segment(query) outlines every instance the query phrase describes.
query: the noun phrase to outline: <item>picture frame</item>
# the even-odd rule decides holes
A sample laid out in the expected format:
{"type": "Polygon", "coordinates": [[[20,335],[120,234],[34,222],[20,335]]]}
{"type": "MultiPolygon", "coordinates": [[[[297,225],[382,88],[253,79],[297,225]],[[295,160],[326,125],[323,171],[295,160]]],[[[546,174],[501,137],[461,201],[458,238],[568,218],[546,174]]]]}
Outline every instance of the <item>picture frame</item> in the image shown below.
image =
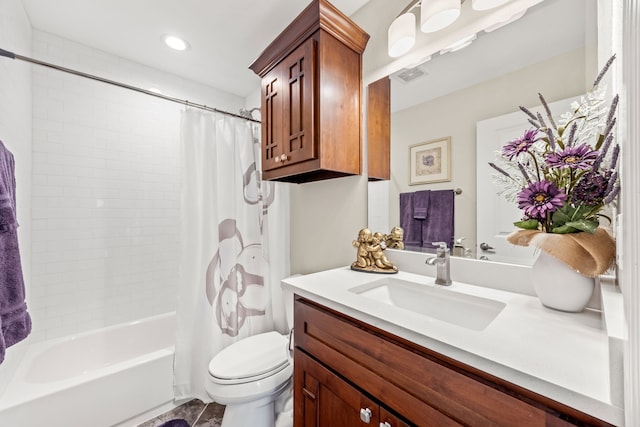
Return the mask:
{"type": "Polygon", "coordinates": [[[409,168],[410,174],[409,185],[415,185],[451,181],[451,162],[450,149],[451,137],[445,137],[436,139],[409,146],[409,168]]]}

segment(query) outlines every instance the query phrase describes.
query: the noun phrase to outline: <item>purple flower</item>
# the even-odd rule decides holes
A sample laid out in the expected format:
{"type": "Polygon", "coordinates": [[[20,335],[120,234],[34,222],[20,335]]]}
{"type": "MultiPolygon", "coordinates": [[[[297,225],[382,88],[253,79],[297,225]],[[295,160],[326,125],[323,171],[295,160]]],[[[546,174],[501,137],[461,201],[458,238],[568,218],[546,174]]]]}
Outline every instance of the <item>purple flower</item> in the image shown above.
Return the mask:
{"type": "Polygon", "coordinates": [[[519,192],[517,198],[519,208],[524,210],[525,214],[528,218],[542,220],[562,206],[564,202],[567,198],[566,194],[557,188],[556,185],[548,181],[544,180],[532,183],[519,192]]]}
{"type": "Polygon", "coordinates": [[[582,169],[586,170],[591,168],[593,163],[598,158],[598,151],[592,150],[590,146],[586,144],[580,144],[580,145],[568,147],[559,152],[553,152],[547,155],[545,159],[546,163],[550,167],[577,169],[582,169]]]}
{"type": "Polygon", "coordinates": [[[536,138],[538,131],[537,129],[528,129],[522,137],[513,140],[503,147],[502,151],[502,155],[510,160],[522,153],[528,152],[528,150],[535,141],[536,143],[536,138]]]}
{"type": "Polygon", "coordinates": [[[602,203],[607,193],[611,174],[610,172],[603,176],[601,174],[594,172],[588,172],[583,176],[573,189],[573,201],[583,203],[588,206],[596,206],[602,203]]]}

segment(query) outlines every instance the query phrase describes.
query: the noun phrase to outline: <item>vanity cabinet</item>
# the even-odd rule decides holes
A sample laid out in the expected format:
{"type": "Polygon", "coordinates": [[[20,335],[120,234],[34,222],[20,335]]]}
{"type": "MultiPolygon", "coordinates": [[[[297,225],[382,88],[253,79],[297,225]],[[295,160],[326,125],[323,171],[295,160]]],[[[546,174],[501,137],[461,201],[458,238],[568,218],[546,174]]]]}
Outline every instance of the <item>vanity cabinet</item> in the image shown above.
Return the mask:
{"type": "Polygon", "coordinates": [[[361,57],[369,37],[366,33],[328,2],[324,0],[315,0],[273,41],[250,67],[261,79],[262,147],[262,179],[301,183],[351,175],[361,174],[361,90],[362,62],[361,57]]]}
{"type": "Polygon", "coordinates": [[[392,426],[498,426],[513,427],[541,426],[558,427],[575,425],[588,426],[609,426],[609,424],[562,404],[394,335],[303,298],[296,296],[295,307],[294,397],[294,423],[296,427],[323,426],[357,426],[370,425],[386,427],[385,422],[392,426]],[[369,424],[362,420],[360,413],[369,409],[369,424]]]}
{"type": "Polygon", "coordinates": [[[309,356],[302,352],[297,352],[294,364],[296,385],[302,392],[296,399],[296,426],[314,427],[319,426],[347,426],[370,425],[384,427],[409,427],[409,425],[394,415],[376,401],[370,398],[309,356]],[[296,384],[299,379],[300,385],[296,384]]]}

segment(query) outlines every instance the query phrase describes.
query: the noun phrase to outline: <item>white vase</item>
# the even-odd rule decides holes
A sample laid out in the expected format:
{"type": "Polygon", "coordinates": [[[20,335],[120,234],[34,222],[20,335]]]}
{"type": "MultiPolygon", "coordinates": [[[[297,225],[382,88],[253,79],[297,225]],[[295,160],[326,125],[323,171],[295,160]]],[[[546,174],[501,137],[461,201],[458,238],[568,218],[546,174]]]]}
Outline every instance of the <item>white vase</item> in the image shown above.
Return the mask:
{"type": "Polygon", "coordinates": [[[595,282],[593,278],[586,277],[570,268],[569,266],[541,250],[539,255],[532,267],[532,279],[534,288],[538,297],[543,305],[549,308],[567,312],[582,312],[589,301],[594,291],[595,282]]]}

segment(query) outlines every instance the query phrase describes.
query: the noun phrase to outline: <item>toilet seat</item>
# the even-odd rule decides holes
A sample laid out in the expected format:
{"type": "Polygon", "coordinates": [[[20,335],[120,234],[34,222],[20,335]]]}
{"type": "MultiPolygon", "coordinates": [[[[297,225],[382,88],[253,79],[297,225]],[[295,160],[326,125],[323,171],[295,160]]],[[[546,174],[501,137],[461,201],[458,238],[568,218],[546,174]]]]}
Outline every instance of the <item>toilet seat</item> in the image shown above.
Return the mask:
{"type": "Polygon", "coordinates": [[[273,331],[252,336],[241,340],[224,349],[211,359],[208,369],[211,381],[218,384],[242,384],[257,381],[274,375],[288,367],[289,363],[286,353],[287,337],[277,332],[273,331]]]}

